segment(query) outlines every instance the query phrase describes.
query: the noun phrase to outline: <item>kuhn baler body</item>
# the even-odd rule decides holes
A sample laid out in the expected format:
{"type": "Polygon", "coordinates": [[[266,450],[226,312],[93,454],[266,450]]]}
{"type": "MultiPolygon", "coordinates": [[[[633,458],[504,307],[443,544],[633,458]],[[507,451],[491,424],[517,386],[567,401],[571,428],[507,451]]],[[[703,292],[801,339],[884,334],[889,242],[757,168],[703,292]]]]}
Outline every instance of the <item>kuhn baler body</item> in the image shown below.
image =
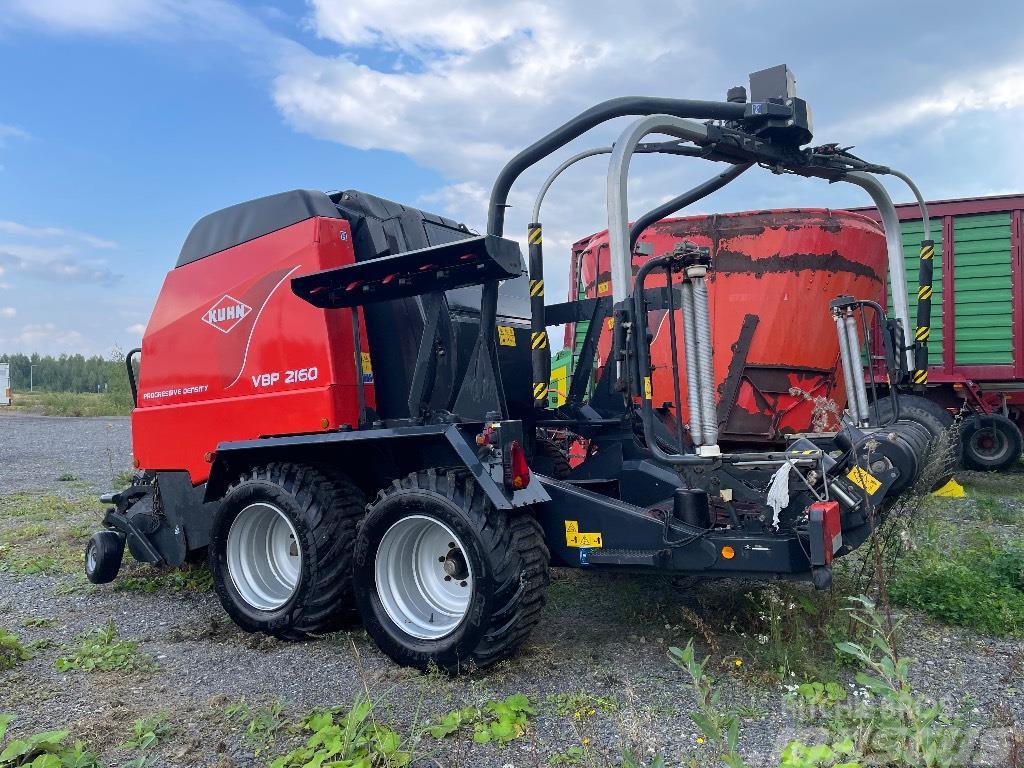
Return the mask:
{"type": "Polygon", "coordinates": [[[818,588],[830,584],[832,562],[863,543],[889,502],[919,479],[929,450],[928,431],[900,418],[896,396],[885,424],[871,423],[863,382],[852,374],[862,346],[856,322],[870,308],[883,334],[886,371],[905,378],[904,319],[886,318],[870,298],[881,293],[878,231],[867,220],[817,210],[669,222],[649,236],[655,253],[635,260],[629,221],[628,169],[635,151],[682,155],[727,163],[731,169],[643,217],[652,224],[758,165],[866,188],[881,210],[894,297],[905,296],[905,277],[892,204],[873,173],[885,172],[835,147],[803,148],[811,137],[810,110],[793,92],[793,77],[784,65],[751,76],[751,104],[733,92],[727,102],[631,97],[600,103],[546,135],[511,160],[494,182],[484,235],[435,215],[359,192],[286,192],[211,213],[194,227],[165,283],[144,338],[137,382],[131,352],[127,366],[137,404],[132,423],[138,471],[129,486],[104,496],[107,513],[85,552],[86,574],[96,584],[115,579],[126,546],[137,560],[172,567],[204,552],[225,611],[244,629],[293,640],[334,630],[357,614],[381,650],[402,664],[454,671],[491,664],[512,655],[540,619],[550,564],[579,568],[811,580],[818,588]],[[545,303],[541,227],[537,215],[528,232],[529,265],[502,227],[509,191],[521,173],[599,124],[626,115],[638,115],[614,144],[569,159],[608,153],[608,268],[592,239],[591,295],[556,304],[545,303]],[[735,439],[778,435],[810,421],[802,397],[827,393],[835,375],[837,343],[824,330],[834,326],[844,373],[858,403],[832,431],[798,435],[781,450],[721,445],[716,406],[725,403],[735,439]],[[585,369],[603,349],[599,376],[578,375],[562,404],[549,409],[550,350],[545,327],[590,321],[579,363],[585,369]],[[588,440],[588,456],[571,469],[554,436],[588,440]],[[676,329],[682,355],[665,359],[665,327],[676,329]],[[667,362],[696,360],[680,377],[667,362]],[[675,404],[682,395],[700,404],[686,412],[675,404]],[[641,143],[647,135],[669,135],[673,142],[641,143]]]}
{"type": "Polygon", "coordinates": [[[175,269],[167,275],[143,339],[142,354],[147,363],[140,369],[137,406],[132,415],[133,450],[139,465],[155,470],[186,470],[193,484],[206,482],[218,443],[276,435],[314,432],[358,424],[357,376],[362,376],[367,403],[374,405],[373,373],[368,357],[363,372],[357,372],[352,313],[328,313],[296,299],[291,290],[291,278],[354,262],[349,222],[336,217],[314,216],[217,252],[215,258],[207,258],[209,246],[199,244],[207,227],[199,221],[175,269]]]}
{"type": "MultiPolygon", "coordinates": [[[[803,209],[735,213],[661,220],[641,234],[633,259],[637,267],[651,258],[668,254],[685,241],[710,249],[712,268],[708,278],[716,400],[723,443],[780,444],[786,434],[837,430],[846,399],[835,326],[830,320],[829,303],[839,294],[882,303],[885,295],[886,253],[882,228],[866,217],[841,211],[803,209]]],[[[574,243],[570,298],[605,296],[612,292],[606,231],[574,243]]],[[[683,337],[683,322],[680,313],[652,313],[650,326],[654,336],[651,346],[654,400],[674,411],[672,392],[670,318],[674,318],[678,339],[683,337]]],[[[598,344],[599,373],[611,351],[612,334],[606,326],[598,344]]],[[[685,380],[686,361],[677,353],[682,374],[682,422],[690,423],[685,380]]],[[[566,345],[581,337],[571,325],[566,332],[566,345]]],[[[664,278],[653,277],[651,285],[664,285],[664,278]]]]}

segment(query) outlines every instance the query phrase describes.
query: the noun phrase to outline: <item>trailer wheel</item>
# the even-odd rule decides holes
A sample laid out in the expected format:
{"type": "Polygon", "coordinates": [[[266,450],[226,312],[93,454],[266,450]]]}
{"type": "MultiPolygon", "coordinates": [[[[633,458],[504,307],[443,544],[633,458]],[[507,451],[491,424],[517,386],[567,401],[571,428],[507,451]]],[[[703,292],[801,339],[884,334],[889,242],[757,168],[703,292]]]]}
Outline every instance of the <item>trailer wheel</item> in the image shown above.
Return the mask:
{"type": "Polygon", "coordinates": [[[363,513],[366,501],[361,491],[346,480],[330,477],[311,467],[284,463],[276,463],[251,470],[229,489],[213,521],[209,550],[209,563],[217,593],[226,612],[245,631],[265,633],[293,641],[338,628],[352,608],[351,559],[356,523],[363,513]]]}
{"type": "Polygon", "coordinates": [[[1020,430],[1012,420],[1000,414],[975,414],[965,420],[961,432],[961,440],[963,448],[963,463],[968,468],[985,471],[1004,470],[1016,464],[1021,454],[1024,441],[1020,430]]]}
{"type": "MultiPolygon", "coordinates": [[[[936,478],[935,483],[943,483],[949,479],[956,468],[960,455],[959,436],[953,428],[954,419],[946,410],[936,403],[922,396],[900,394],[899,399],[899,413],[900,419],[914,422],[924,427],[930,434],[929,454],[922,456],[921,472],[932,471],[936,478]],[[936,457],[941,457],[940,463],[933,463],[936,457]]],[[[878,412],[883,422],[889,420],[892,414],[892,402],[889,396],[878,400],[878,412]]],[[[874,409],[869,407],[870,413],[874,416],[874,409]]]]}
{"type": "Polygon", "coordinates": [[[360,527],[357,539],[353,576],[356,597],[366,630],[383,652],[402,665],[425,669],[432,664],[452,673],[489,665],[514,654],[537,622],[545,602],[549,554],[540,525],[529,510],[496,510],[468,473],[427,471],[413,474],[381,492],[360,527]]]}
{"type": "Polygon", "coordinates": [[[87,577],[90,582],[96,584],[103,584],[111,582],[116,578],[122,562],[125,545],[125,540],[120,534],[111,530],[105,530],[94,533],[87,542],[84,553],[85,571],[87,577]]]}
{"type": "Polygon", "coordinates": [[[562,480],[568,478],[572,470],[568,457],[557,444],[545,437],[538,437],[535,442],[535,453],[530,463],[540,474],[546,475],[557,480],[562,480]]]}

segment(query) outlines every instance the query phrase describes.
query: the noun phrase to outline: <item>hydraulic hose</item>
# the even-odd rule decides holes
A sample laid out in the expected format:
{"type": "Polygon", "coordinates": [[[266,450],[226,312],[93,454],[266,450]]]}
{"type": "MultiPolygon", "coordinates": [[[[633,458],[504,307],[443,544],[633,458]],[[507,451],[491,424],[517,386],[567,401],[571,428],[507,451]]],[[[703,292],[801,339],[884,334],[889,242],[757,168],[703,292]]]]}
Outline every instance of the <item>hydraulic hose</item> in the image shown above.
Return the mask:
{"type": "Polygon", "coordinates": [[[912,192],[918,203],[923,226],[923,233],[919,253],[919,266],[916,317],[916,327],[914,337],[914,369],[911,379],[914,384],[920,386],[927,384],[928,370],[928,351],[927,344],[930,334],[931,302],[933,291],[933,271],[934,241],[931,237],[930,222],[926,203],[918,187],[906,174],[890,168],[887,172],[905,182],[912,192]]]}
{"type": "Polygon", "coordinates": [[[629,241],[630,252],[635,251],[636,244],[640,237],[647,228],[656,222],[700,200],[725,186],[750,168],[754,163],[742,163],[731,167],[682,194],[662,204],[642,215],[630,226],[629,241]]]}

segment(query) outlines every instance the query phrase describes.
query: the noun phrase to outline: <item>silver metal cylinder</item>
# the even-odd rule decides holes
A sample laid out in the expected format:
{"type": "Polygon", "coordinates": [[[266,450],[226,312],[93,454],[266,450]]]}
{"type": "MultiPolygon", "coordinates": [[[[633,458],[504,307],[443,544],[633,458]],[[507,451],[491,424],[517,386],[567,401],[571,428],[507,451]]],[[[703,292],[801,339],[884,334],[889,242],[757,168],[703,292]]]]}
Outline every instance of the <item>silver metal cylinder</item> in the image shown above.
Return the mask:
{"type": "Polygon", "coordinates": [[[849,348],[853,374],[852,382],[857,398],[858,408],[862,421],[868,421],[869,413],[866,388],[860,357],[860,340],[856,321],[852,313],[846,315],[845,321],[847,329],[847,341],[849,348]]]}
{"type": "Polygon", "coordinates": [[[686,370],[687,396],[691,437],[696,447],[704,444],[704,431],[701,411],[700,382],[697,355],[697,339],[692,285],[688,279],[681,283],[684,336],[684,354],[686,370]]]}
{"type": "Polygon", "coordinates": [[[707,287],[704,276],[692,280],[693,292],[694,318],[700,391],[701,417],[705,445],[717,445],[718,435],[718,425],[715,398],[712,339],[707,287]]]}
{"type": "Polygon", "coordinates": [[[858,403],[854,388],[854,370],[850,355],[849,345],[847,341],[847,330],[842,314],[834,314],[834,318],[839,346],[843,374],[847,397],[847,408],[855,424],[859,425],[861,421],[861,415],[858,409],[858,403]]]}

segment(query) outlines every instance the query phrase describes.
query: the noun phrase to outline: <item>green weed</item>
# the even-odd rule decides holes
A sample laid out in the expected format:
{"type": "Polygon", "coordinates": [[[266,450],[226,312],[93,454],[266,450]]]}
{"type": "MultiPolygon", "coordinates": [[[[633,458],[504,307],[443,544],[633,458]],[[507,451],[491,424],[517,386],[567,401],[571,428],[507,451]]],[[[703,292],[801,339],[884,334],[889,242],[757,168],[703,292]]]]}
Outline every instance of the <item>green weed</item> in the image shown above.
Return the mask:
{"type": "Polygon", "coordinates": [[[549,695],[544,702],[554,709],[557,714],[564,717],[572,717],[577,720],[594,716],[599,712],[611,712],[616,711],[620,708],[614,698],[598,696],[582,691],[574,693],[561,693],[549,695]]]}
{"type": "Polygon", "coordinates": [[[905,765],[923,768],[947,768],[955,764],[963,736],[962,721],[947,715],[941,702],[930,703],[914,693],[909,683],[908,672],[912,659],[898,656],[891,641],[896,628],[890,629],[869,598],[850,598],[857,604],[850,611],[852,618],[868,631],[866,643],[844,642],[838,644],[841,651],[858,660],[863,669],[857,673],[856,680],[876,701],[871,704],[848,708],[837,708],[825,724],[833,733],[854,741],[856,754],[870,756],[873,763],[888,765],[905,765]]]}
{"type": "Polygon", "coordinates": [[[8,714],[0,714],[0,744],[4,745],[0,753],[0,768],[15,768],[21,766],[30,766],[34,768],[101,768],[96,756],[86,750],[81,741],[69,746],[66,742],[69,731],[51,731],[31,735],[21,739],[11,739],[4,743],[7,727],[15,716],[8,714]]]}
{"type": "Polygon", "coordinates": [[[16,635],[4,629],[0,628],[0,671],[12,669],[19,664],[32,658],[31,652],[19,639],[16,635]]]}
{"type": "Polygon", "coordinates": [[[124,749],[138,751],[144,753],[126,764],[126,768],[145,768],[155,757],[149,754],[164,740],[175,733],[176,729],[172,724],[168,722],[164,713],[159,713],[148,717],[135,720],[133,724],[133,733],[131,738],[120,747],[124,749]]]}
{"type": "Polygon", "coordinates": [[[79,636],[79,643],[77,647],[65,649],[66,654],[56,660],[56,669],[61,672],[76,670],[88,672],[107,672],[117,670],[125,672],[149,672],[155,670],[155,663],[151,657],[139,651],[137,642],[120,640],[112,619],[105,627],[93,629],[79,636]]]}
{"type": "Polygon", "coordinates": [[[376,722],[373,716],[374,705],[368,699],[359,699],[350,711],[343,713],[333,710],[314,711],[302,721],[302,730],[311,733],[305,745],[273,760],[269,768],[302,768],[325,765],[356,768],[402,768],[410,763],[411,754],[403,749],[403,740],[394,730],[376,722]]]}
{"type": "Polygon", "coordinates": [[[467,707],[447,713],[426,729],[434,738],[443,738],[470,726],[473,730],[473,741],[479,743],[495,742],[501,747],[525,734],[529,716],[536,714],[526,695],[514,694],[502,700],[486,702],[482,707],[467,707]]]}
{"type": "Polygon", "coordinates": [[[42,628],[51,627],[57,624],[57,620],[54,618],[42,617],[30,617],[22,620],[21,625],[27,628],[42,628]]]}
{"type": "Polygon", "coordinates": [[[244,698],[226,706],[224,712],[226,719],[244,724],[244,740],[254,747],[256,757],[273,743],[278,735],[287,728],[287,722],[284,716],[284,705],[275,699],[265,704],[252,706],[244,698]]]}

